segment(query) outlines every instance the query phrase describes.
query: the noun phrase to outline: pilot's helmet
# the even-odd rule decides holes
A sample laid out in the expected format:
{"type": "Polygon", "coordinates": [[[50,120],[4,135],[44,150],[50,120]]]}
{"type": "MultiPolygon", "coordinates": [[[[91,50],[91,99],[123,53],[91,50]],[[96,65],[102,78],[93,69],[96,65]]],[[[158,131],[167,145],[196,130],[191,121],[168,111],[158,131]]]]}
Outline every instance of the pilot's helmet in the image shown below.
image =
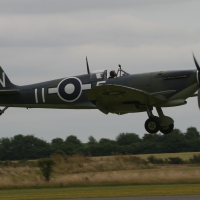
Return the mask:
{"type": "Polygon", "coordinates": [[[111,72],[110,70],[110,75],[111,77],[115,77],[117,75],[115,71],[113,69],[111,72]]]}

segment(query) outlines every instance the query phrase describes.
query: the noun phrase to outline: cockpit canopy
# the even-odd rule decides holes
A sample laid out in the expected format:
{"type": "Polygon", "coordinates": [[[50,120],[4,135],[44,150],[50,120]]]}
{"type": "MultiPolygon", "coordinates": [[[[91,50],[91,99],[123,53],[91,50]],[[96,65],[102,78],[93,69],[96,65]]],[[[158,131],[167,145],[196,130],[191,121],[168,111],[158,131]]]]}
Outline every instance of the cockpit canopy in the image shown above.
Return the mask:
{"type": "MultiPolygon", "coordinates": [[[[107,70],[101,69],[99,70],[98,70],[91,72],[90,77],[91,81],[103,81],[107,80],[107,70]]],[[[116,78],[123,76],[125,76],[129,75],[128,73],[121,69],[121,66],[119,66],[119,68],[117,72],[117,76],[116,78]]]]}
{"type": "Polygon", "coordinates": [[[91,80],[94,81],[102,81],[107,80],[107,70],[101,69],[102,70],[98,70],[91,72],[90,77],[91,80]]]}
{"type": "Polygon", "coordinates": [[[119,68],[117,72],[117,77],[125,76],[130,75],[128,73],[123,70],[122,69],[120,64],[119,67],[119,68]]]}

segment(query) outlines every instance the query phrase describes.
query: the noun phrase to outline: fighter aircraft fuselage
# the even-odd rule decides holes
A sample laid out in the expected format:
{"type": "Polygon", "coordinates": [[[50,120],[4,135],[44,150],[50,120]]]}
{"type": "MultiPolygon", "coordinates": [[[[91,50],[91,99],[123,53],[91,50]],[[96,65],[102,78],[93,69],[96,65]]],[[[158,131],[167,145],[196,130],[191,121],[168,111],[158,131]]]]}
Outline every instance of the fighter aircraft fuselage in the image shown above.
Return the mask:
{"type": "MultiPolygon", "coordinates": [[[[97,86],[102,85],[119,85],[131,88],[134,88],[154,94],[166,91],[171,91],[171,92],[159,95],[165,95],[165,98],[170,99],[175,99],[178,94],[180,99],[186,99],[192,95],[196,92],[198,88],[197,77],[197,70],[182,70],[180,71],[166,71],[154,72],[138,74],[134,74],[110,79],[100,80],[95,80],[91,81],[88,74],[65,78],[58,79],[50,81],[29,85],[24,86],[10,85],[6,88],[20,91],[12,94],[0,94],[0,106],[18,107],[37,108],[52,108],[75,109],[95,109],[96,107],[92,102],[88,100],[87,95],[87,91],[97,86]],[[75,97],[71,97],[70,91],[67,94],[67,90],[66,85],[69,85],[73,80],[77,86],[80,80],[81,87],[77,89],[75,97]],[[66,82],[63,87],[62,84],[63,82],[66,82]],[[62,93],[66,93],[66,95],[62,93]]],[[[75,88],[71,88],[72,90],[75,88]]]]}
{"type": "Polygon", "coordinates": [[[174,122],[173,119],[164,115],[161,108],[164,107],[178,106],[186,104],[186,99],[193,96],[198,96],[194,93],[199,89],[199,74],[200,68],[194,57],[197,70],[185,70],[161,71],[137,74],[128,74],[120,68],[117,74],[114,71],[115,77],[109,78],[108,79],[106,70],[98,70],[90,73],[89,67],[87,62],[88,74],[67,77],[63,78],[35,84],[22,86],[18,86],[11,83],[4,71],[0,68],[0,105],[5,107],[0,113],[1,115],[9,107],[40,108],[67,109],[97,109],[105,114],[112,113],[120,115],[138,112],[147,112],[149,118],[145,123],[146,130],[151,133],[156,133],[159,129],[162,133],[166,134],[172,131],[174,126],[174,122]],[[152,112],[153,108],[156,108],[158,116],[154,116],[152,112]]]}

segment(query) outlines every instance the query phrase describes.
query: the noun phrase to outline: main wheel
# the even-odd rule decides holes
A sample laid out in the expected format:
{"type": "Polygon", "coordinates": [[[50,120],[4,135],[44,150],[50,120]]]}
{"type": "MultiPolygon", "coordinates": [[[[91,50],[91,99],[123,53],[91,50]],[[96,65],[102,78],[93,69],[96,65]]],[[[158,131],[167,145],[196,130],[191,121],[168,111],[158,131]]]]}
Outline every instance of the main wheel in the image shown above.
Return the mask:
{"type": "Polygon", "coordinates": [[[168,134],[173,131],[174,127],[174,123],[173,123],[168,126],[160,126],[160,132],[162,132],[164,134],[168,134]]]}
{"type": "Polygon", "coordinates": [[[147,119],[145,123],[145,127],[146,131],[153,134],[158,132],[160,129],[159,121],[155,118],[151,118],[147,119]]]}

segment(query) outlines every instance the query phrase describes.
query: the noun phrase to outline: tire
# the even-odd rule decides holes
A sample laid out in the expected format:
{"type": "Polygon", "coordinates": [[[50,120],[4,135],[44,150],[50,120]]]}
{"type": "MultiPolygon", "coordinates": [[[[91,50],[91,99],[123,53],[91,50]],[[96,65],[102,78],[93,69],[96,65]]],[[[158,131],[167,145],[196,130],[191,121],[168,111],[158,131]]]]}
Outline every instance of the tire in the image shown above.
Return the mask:
{"type": "Polygon", "coordinates": [[[157,133],[160,129],[160,126],[158,120],[155,118],[156,119],[152,118],[148,118],[150,119],[147,119],[145,123],[145,127],[146,131],[152,134],[153,134],[157,133]]]}
{"type": "Polygon", "coordinates": [[[158,116],[154,116],[153,118],[156,122],[157,121],[158,124],[160,124],[160,118],[158,116]]]}
{"type": "Polygon", "coordinates": [[[160,126],[160,132],[164,134],[168,134],[173,131],[174,127],[174,123],[173,123],[168,126],[160,126]]]}

